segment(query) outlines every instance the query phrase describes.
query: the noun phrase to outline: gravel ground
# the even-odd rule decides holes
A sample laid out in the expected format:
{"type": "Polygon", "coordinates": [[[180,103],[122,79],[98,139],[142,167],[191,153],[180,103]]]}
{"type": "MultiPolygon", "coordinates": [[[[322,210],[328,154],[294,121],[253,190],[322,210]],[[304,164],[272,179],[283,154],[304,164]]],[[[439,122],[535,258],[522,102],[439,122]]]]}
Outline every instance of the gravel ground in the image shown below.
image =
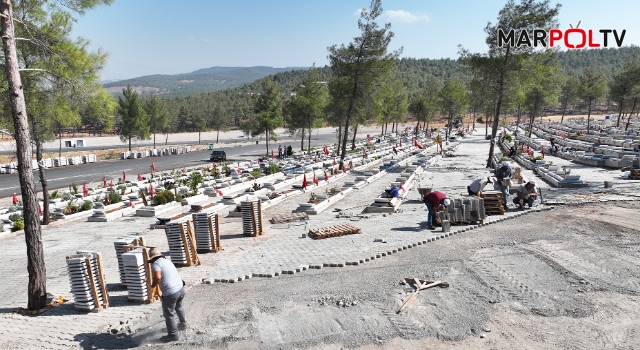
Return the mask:
{"type": "MultiPolygon", "coordinates": [[[[636,202],[619,202],[605,212],[596,204],[538,212],[431,243],[360,266],[317,270],[303,274],[273,279],[253,279],[237,284],[198,285],[189,291],[186,301],[191,326],[179,342],[162,346],[170,348],[288,349],[292,348],[327,349],[356,348],[423,348],[568,349],[601,348],[632,349],[640,342],[639,330],[640,256],[638,221],[634,215],[640,207],[636,202]],[[425,290],[400,314],[395,313],[414,289],[402,282],[404,277],[445,280],[451,287],[425,290]]],[[[102,336],[85,345],[95,347],[157,345],[157,339],[164,331],[163,318],[154,314],[145,329],[134,336],[102,336]]]]}
{"type": "MultiPolygon", "coordinates": [[[[557,207],[550,211],[535,212],[418,246],[357,266],[329,267],[276,278],[254,278],[238,283],[199,284],[190,289],[186,299],[190,328],[178,343],[160,344],[157,339],[166,331],[161,313],[151,314],[139,332],[132,335],[99,334],[84,341],[83,347],[130,347],[148,345],[169,348],[278,349],[355,349],[474,348],[499,349],[569,349],[600,348],[633,349],[639,342],[640,263],[639,222],[635,215],[640,205],[630,191],[597,189],[553,189],[538,181],[547,192],[545,198],[576,204],[557,207]],[[451,287],[423,290],[400,315],[395,312],[415,289],[402,281],[406,277],[448,281],[451,287]]],[[[251,242],[238,236],[226,240],[227,253],[233,252],[233,260],[217,254],[214,260],[219,268],[227,268],[222,264],[241,264],[264,254],[270,264],[284,260],[292,264],[320,256],[340,258],[377,250],[370,245],[374,237],[389,237],[389,248],[435,234],[422,228],[426,212],[413,189],[400,212],[387,217],[377,214],[357,222],[364,234],[325,239],[318,241],[297,239],[295,229],[272,231],[268,236],[251,242]],[[303,242],[317,245],[302,249],[303,242]]],[[[486,146],[479,135],[465,139],[464,146],[452,157],[446,157],[420,177],[419,184],[436,188],[456,198],[471,180],[489,173],[484,167],[486,146]]],[[[338,207],[367,204],[394,175],[390,174],[339,202],[338,207]]],[[[338,221],[330,209],[309,221],[310,227],[322,226],[338,221]]],[[[290,210],[299,202],[298,198],[273,209],[273,214],[290,210]]],[[[630,189],[637,191],[635,181],[630,189]]]]}

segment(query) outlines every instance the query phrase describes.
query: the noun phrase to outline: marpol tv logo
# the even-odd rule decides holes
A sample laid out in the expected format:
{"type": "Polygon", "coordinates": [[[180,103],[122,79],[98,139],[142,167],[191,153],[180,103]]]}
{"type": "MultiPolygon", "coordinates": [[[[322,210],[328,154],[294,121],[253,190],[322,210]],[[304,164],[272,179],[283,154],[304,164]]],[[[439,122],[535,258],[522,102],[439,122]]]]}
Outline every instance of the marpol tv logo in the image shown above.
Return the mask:
{"type": "Polygon", "coordinates": [[[541,29],[536,29],[531,33],[526,30],[517,31],[513,29],[506,31],[502,29],[498,29],[498,46],[503,47],[507,46],[514,47],[554,47],[562,44],[569,49],[574,49],[606,47],[613,46],[614,42],[617,47],[621,47],[627,30],[619,31],[615,29],[586,30],[579,28],[580,23],[579,21],[575,29],[570,23],[570,28],[565,30],[557,29],[551,29],[548,31],[541,29]]]}

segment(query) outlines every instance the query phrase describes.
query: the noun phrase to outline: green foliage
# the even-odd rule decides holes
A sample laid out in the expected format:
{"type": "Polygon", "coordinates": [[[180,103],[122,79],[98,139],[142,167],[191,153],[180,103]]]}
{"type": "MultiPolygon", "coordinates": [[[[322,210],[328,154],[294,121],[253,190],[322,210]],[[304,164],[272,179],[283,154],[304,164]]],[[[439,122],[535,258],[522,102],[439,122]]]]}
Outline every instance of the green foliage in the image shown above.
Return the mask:
{"type": "Polygon", "coordinates": [[[188,184],[189,188],[193,191],[192,192],[196,193],[199,186],[199,185],[203,183],[203,178],[200,172],[193,172],[189,177],[188,184]]]}
{"type": "Polygon", "coordinates": [[[109,191],[107,195],[108,200],[109,198],[109,203],[111,204],[118,203],[122,201],[122,197],[121,196],[118,192],[114,191],[109,191]]]}
{"type": "Polygon", "coordinates": [[[439,92],[438,97],[440,109],[447,114],[449,126],[448,128],[447,137],[452,127],[453,118],[465,112],[468,104],[466,88],[463,82],[456,78],[447,81],[439,92]]]}
{"type": "Polygon", "coordinates": [[[118,106],[117,111],[121,118],[120,123],[120,138],[122,142],[128,142],[129,146],[129,150],[131,150],[131,139],[136,138],[142,140],[149,139],[150,133],[150,119],[143,109],[137,93],[128,84],[127,88],[123,89],[123,96],[118,98],[118,106]]]}
{"type": "Polygon", "coordinates": [[[321,117],[325,109],[328,102],[328,91],[326,85],[321,82],[321,79],[314,65],[310,70],[303,82],[296,90],[296,96],[290,101],[290,119],[288,125],[290,134],[300,134],[303,141],[306,135],[308,139],[308,149],[311,150],[311,135],[313,130],[322,126],[322,122],[321,117]]]}
{"type": "Polygon", "coordinates": [[[155,195],[153,199],[153,205],[156,206],[166,204],[171,202],[175,200],[175,197],[172,191],[166,190],[162,190],[164,191],[158,191],[155,195]]]}
{"type": "Polygon", "coordinates": [[[176,202],[177,202],[181,203],[183,199],[183,195],[179,193],[180,194],[177,194],[176,198],[176,202]]]}
{"type": "Polygon", "coordinates": [[[254,114],[247,126],[253,136],[265,134],[267,154],[269,153],[269,140],[278,141],[277,134],[273,131],[283,124],[282,111],[282,101],[280,97],[280,89],[278,84],[269,78],[266,78],[262,80],[262,90],[260,94],[254,101],[254,114]]]}
{"type": "Polygon", "coordinates": [[[265,174],[268,175],[274,174],[280,171],[279,165],[275,163],[271,163],[266,167],[264,169],[265,174]]]}
{"type": "Polygon", "coordinates": [[[14,213],[9,216],[9,220],[13,222],[18,221],[16,220],[21,220],[23,219],[22,214],[18,213],[14,213]]]}
{"type": "Polygon", "coordinates": [[[77,185],[74,183],[73,182],[70,188],[71,193],[76,194],[80,193],[79,192],[77,185]]]}
{"type": "Polygon", "coordinates": [[[542,160],[544,159],[541,155],[540,156],[536,156],[534,159],[533,157],[533,161],[542,160]]]}
{"type": "Polygon", "coordinates": [[[87,211],[93,209],[93,203],[91,201],[87,200],[85,200],[80,209],[82,209],[79,211],[87,211]]]}
{"type": "Polygon", "coordinates": [[[25,222],[21,219],[20,219],[13,222],[13,231],[16,231],[23,230],[25,226],[24,223],[25,222]]]}
{"type": "Polygon", "coordinates": [[[577,92],[578,96],[588,107],[587,129],[589,130],[590,126],[590,116],[594,103],[597,103],[605,97],[607,89],[607,84],[603,69],[600,66],[594,65],[585,68],[579,78],[579,84],[577,92]]]}
{"type": "Polygon", "coordinates": [[[166,107],[165,102],[156,96],[155,95],[144,101],[143,102],[144,109],[149,119],[149,132],[154,135],[154,149],[155,147],[155,133],[164,133],[170,131],[170,126],[168,114],[166,107]]]}
{"type": "Polygon", "coordinates": [[[255,170],[250,173],[252,177],[256,179],[260,177],[262,175],[262,171],[260,170],[255,170]]]}
{"type": "Polygon", "coordinates": [[[438,108],[438,99],[439,93],[442,88],[442,83],[432,75],[428,75],[426,78],[424,88],[415,92],[413,96],[410,99],[408,110],[419,123],[422,122],[428,125],[434,121],[438,108]]]}
{"type": "Polygon", "coordinates": [[[50,195],[49,198],[54,199],[58,198],[62,198],[62,194],[60,194],[58,190],[54,190],[50,195]]]}

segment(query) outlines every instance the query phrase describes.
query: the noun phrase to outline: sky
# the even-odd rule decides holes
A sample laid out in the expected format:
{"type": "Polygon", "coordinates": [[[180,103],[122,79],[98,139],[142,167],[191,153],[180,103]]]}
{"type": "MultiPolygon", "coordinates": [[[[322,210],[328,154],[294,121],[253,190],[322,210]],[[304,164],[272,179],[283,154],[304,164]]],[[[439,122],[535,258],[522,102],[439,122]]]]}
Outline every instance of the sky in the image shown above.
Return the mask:
{"type": "MultiPolygon", "coordinates": [[[[71,36],[89,39],[92,50],[102,49],[110,54],[101,76],[103,80],[125,79],[154,74],[180,74],[214,66],[255,66],[294,67],[323,66],[328,64],[327,47],[337,44],[347,44],[360,33],[357,24],[360,9],[369,6],[370,0],[191,0],[184,1],[150,0],[115,0],[112,5],[95,8],[78,18],[71,36]]],[[[473,52],[486,52],[484,28],[488,22],[494,22],[507,0],[382,0],[383,13],[378,23],[391,23],[394,36],[389,49],[403,48],[402,57],[440,59],[458,57],[458,44],[473,52]]],[[[563,2],[559,17],[560,28],[564,29],[581,21],[580,28],[627,30],[623,45],[640,45],[640,21],[636,20],[640,9],[640,0],[568,0],[563,2]]]]}

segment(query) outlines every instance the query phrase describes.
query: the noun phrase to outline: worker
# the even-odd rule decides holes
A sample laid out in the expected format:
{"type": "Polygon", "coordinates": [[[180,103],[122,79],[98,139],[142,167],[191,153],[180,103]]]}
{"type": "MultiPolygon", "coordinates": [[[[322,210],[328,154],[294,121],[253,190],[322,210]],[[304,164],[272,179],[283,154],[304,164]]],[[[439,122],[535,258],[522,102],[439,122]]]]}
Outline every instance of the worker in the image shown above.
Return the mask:
{"type": "Polygon", "coordinates": [[[493,182],[490,177],[485,177],[487,178],[482,177],[484,178],[479,178],[474,180],[468,187],[467,185],[468,193],[471,196],[481,196],[483,190],[486,186],[488,184],[492,184],[493,182]]]}
{"type": "Polygon", "coordinates": [[[515,205],[519,205],[519,208],[522,209],[524,208],[524,204],[527,203],[529,208],[531,208],[534,202],[538,195],[538,193],[535,180],[530,180],[525,184],[521,184],[516,195],[513,201],[515,205]]]}
{"type": "Polygon", "coordinates": [[[450,205],[450,201],[444,193],[438,191],[434,191],[424,195],[423,200],[429,211],[428,216],[427,225],[429,230],[434,230],[435,228],[434,224],[436,220],[436,212],[441,209],[445,209],[450,205]]]}
{"type": "Polygon", "coordinates": [[[517,151],[515,145],[512,145],[509,151],[509,156],[510,158],[514,158],[517,154],[517,151]]]}
{"type": "Polygon", "coordinates": [[[168,335],[161,338],[166,342],[179,340],[178,329],[183,330],[187,329],[186,313],[183,305],[183,301],[185,294],[184,288],[185,284],[179,275],[176,268],[173,263],[165,258],[156,247],[150,249],[149,263],[151,267],[153,275],[153,280],[151,286],[152,292],[158,285],[162,295],[162,306],[168,335]],[[177,325],[175,318],[176,313],[181,324],[177,325]]]}
{"type": "Polygon", "coordinates": [[[392,184],[389,190],[386,190],[387,193],[388,203],[389,206],[393,206],[393,204],[391,202],[393,198],[395,198],[399,197],[399,191],[398,187],[394,184],[392,184]]]}
{"type": "Polygon", "coordinates": [[[512,170],[508,162],[504,161],[502,164],[495,172],[496,181],[492,183],[494,184],[494,189],[501,191],[503,195],[504,204],[504,208],[506,209],[508,200],[509,190],[509,183],[512,176],[512,170]]]}

